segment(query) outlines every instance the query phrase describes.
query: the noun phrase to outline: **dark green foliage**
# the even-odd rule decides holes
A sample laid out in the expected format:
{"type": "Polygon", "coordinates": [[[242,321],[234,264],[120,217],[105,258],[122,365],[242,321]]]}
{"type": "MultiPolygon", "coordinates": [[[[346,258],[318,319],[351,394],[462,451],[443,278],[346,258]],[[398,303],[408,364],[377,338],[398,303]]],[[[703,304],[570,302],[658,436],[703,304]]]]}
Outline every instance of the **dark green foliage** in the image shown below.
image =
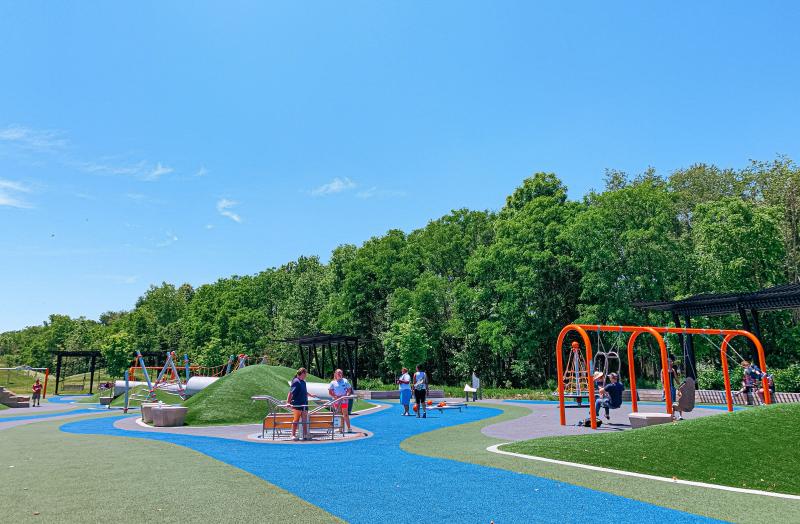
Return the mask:
{"type": "MultiPolygon", "coordinates": [[[[107,311],[96,321],[53,314],[42,325],[0,334],[0,357],[9,365],[53,366],[50,350],[101,349],[111,375],[120,375],[138,351],[188,353],[194,363],[211,366],[225,364],[229,356],[242,353],[294,369],[300,364],[297,348],[280,340],[322,332],[359,336],[359,377],[392,382],[400,367],[423,364],[434,382],[457,386],[477,370],[487,387],[545,387],[554,380],[554,345],[560,328],[571,321],[667,325],[673,320],[665,315],[646,313],[631,306],[634,301],[679,299],[696,293],[746,291],[800,280],[800,168],[782,156],[772,162],[754,162],[739,171],[698,163],[662,178],[652,168],[635,177],[614,169],[606,172],[604,191],[592,191],[580,202],[567,199],[567,188],[554,173],[537,173],[522,181],[498,212],[458,209],[409,233],[393,229],[362,244],[337,246],[326,265],[316,257],[304,257],[254,275],[226,277],[194,289],[189,284],[151,286],[129,311],[107,311]]],[[[788,370],[775,373],[779,389],[798,389],[790,365],[799,363],[800,315],[790,311],[772,311],[760,316],[769,368],[788,370]]],[[[701,383],[721,384],[718,346],[697,337],[695,351],[702,366],[701,383]]],[[[636,369],[641,381],[657,381],[658,366],[652,341],[645,337],[637,347],[636,369]]],[[[697,327],[740,327],[739,316],[693,319],[697,327]]],[[[751,359],[750,350],[739,343],[738,350],[751,359]]],[[[69,373],[84,373],[72,361],[69,373]]],[[[673,336],[671,351],[682,354],[673,336]]]]}

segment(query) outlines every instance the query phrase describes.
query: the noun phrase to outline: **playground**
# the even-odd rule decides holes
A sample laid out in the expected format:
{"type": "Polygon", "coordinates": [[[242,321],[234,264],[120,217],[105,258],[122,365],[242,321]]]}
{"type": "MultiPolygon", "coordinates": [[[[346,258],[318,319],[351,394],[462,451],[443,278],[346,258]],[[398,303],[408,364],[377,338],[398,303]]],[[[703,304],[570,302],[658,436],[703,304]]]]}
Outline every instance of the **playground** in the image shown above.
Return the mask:
{"type": "MultiPolygon", "coordinates": [[[[92,396],[51,395],[38,407],[17,408],[0,413],[0,471],[15,495],[4,510],[10,522],[33,522],[44,517],[58,521],[111,520],[122,514],[137,522],[198,518],[239,521],[252,519],[371,523],[397,521],[397,512],[412,508],[424,509],[423,522],[575,522],[598,509],[622,523],[654,519],[678,522],[792,520],[800,511],[799,459],[796,452],[800,422],[800,404],[774,403],[768,391],[762,406],[735,406],[730,383],[717,404],[688,405],[681,421],[672,412],[679,404],[669,387],[663,387],[664,401],[638,398],[654,391],[637,390],[633,366],[624,381],[630,394],[606,416],[589,409],[603,393],[600,385],[625,368],[611,349],[594,347],[589,332],[629,332],[629,358],[640,336],[659,337],[671,328],[566,325],[558,342],[559,386],[552,400],[507,400],[433,399],[413,407],[427,417],[401,417],[402,407],[393,400],[353,400],[351,430],[346,432],[325,380],[308,374],[310,440],[297,442],[289,437],[288,406],[283,399],[296,372],[288,368],[252,363],[243,355],[232,358],[225,372],[201,376],[202,370],[168,352],[162,366],[146,366],[140,354],[111,391],[92,396]],[[185,415],[178,424],[158,424],[156,411],[177,408],[185,415]],[[636,416],[657,421],[634,430],[636,416]],[[581,338],[566,345],[571,331],[581,338]],[[198,381],[205,385],[187,394],[198,381]]],[[[725,342],[748,333],[703,330],[725,342]]],[[[661,341],[664,369],[668,369],[666,348],[661,341]]]]}

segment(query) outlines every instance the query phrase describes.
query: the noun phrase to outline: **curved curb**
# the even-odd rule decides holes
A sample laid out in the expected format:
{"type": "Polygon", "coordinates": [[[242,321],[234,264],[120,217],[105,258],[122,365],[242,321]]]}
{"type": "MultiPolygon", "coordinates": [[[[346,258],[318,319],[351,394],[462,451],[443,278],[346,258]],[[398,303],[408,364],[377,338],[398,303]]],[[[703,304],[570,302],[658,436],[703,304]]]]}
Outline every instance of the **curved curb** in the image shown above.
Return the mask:
{"type": "Polygon", "coordinates": [[[671,478],[613,469],[547,458],[504,451],[499,449],[500,446],[512,443],[513,442],[506,442],[487,447],[486,450],[493,453],[526,459],[573,467],[606,473],[609,473],[658,481],[726,491],[794,500],[800,500],[800,496],[796,495],[762,491],[753,489],[739,488],[715,484],[671,478]]]}

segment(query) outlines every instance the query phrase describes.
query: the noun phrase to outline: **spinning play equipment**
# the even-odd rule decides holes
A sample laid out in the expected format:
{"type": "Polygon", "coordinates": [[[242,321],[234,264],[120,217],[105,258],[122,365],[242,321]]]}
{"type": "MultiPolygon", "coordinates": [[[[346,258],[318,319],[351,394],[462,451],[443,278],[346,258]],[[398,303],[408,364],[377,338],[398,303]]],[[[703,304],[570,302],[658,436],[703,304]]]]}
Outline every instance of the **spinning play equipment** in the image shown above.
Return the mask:
{"type": "MultiPolygon", "coordinates": [[[[579,380],[582,375],[578,372],[565,371],[562,348],[566,336],[573,331],[578,333],[585,347],[585,362],[595,363],[593,356],[591,339],[589,332],[607,332],[630,333],[627,344],[628,376],[630,384],[632,407],[634,413],[638,412],[638,408],[634,362],[634,348],[637,338],[643,334],[649,334],[655,338],[659,346],[666,413],[671,415],[673,401],[669,385],[667,346],[661,334],[669,333],[687,335],[723,336],[720,346],[720,353],[724,378],[727,408],[730,413],[734,410],[727,357],[727,353],[731,340],[737,337],[745,337],[754,345],[758,355],[760,368],[763,374],[762,381],[764,392],[764,404],[772,404],[767,375],[767,370],[763,347],[757,337],[748,331],[715,329],[658,327],[646,326],[619,326],[576,324],[569,324],[562,329],[557,340],[556,351],[560,424],[566,426],[565,403],[567,396],[566,386],[570,378],[574,376],[579,380]]],[[[592,373],[584,371],[588,393],[589,405],[593,407],[595,402],[595,388],[592,373]]],[[[570,363],[576,358],[580,358],[580,344],[574,341],[571,345],[570,363]]],[[[596,430],[597,424],[595,409],[590,409],[591,428],[596,430]]],[[[575,364],[572,369],[580,371],[580,365],[575,364]]],[[[608,355],[605,356],[606,368],[610,361],[608,355]]],[[[581,387],[580,381],[576,379],[577,387],[581,387]]]]}

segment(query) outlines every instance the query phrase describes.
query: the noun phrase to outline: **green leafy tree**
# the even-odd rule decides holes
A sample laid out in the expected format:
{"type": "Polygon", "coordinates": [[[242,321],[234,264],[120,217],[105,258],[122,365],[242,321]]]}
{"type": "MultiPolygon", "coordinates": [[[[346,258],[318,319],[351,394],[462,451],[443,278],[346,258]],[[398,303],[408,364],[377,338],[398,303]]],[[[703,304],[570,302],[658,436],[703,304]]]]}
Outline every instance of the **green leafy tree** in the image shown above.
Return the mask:
{"type": "Polygon", "coordinates": [[[118,378],[123,376],[124,372],[131,364],[134,353],[134,342],[132,338],[128,333],[122,331],[110,335],[100,349],[106,364],[107,371],[110,376],[118,378]]]}
{"type": "Polygon", "coordinates": [[[494,243],[477,250],[468,265],[469,276],[477,289],[476,296],[482,316],[476,327],[478,340],[494,355],[495,365],[489,370],[481,370],[484,377],[501,384],[510,378],[516,384],[544,384],[549,375],[554,344],[561,326],[573,319],[579,290],[577,284],[579,277],[569,244],[562,237],[563,232],[581,211],[580,205],[567,201],[566,188],[554,174],[538,173],[525,181],[508,200],[495,223],[494,243]]]}

